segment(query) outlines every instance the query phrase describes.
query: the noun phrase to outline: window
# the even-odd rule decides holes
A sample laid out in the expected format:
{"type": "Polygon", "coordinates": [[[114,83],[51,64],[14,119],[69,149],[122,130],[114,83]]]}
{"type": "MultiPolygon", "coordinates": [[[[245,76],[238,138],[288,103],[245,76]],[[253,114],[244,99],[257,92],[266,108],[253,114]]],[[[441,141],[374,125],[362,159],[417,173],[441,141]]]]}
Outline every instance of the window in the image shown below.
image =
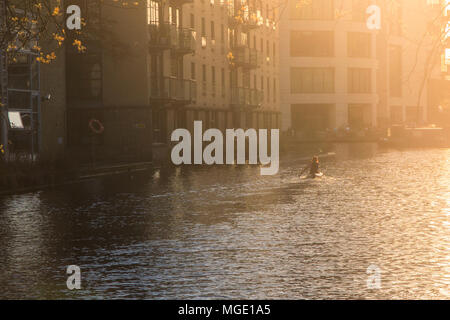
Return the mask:
{"type": "MultiPolygon", "coordinates": [[[[96,49],[91,49],[90,53],[80,54],[69,51],[67,55],[67,60],[71,62],[67,64],[66,76],[67,88],[67,96],[70,101],[79,100],[102,101],[102,69],[101,52],[96,52],[96,49]]],[[[13,105],[14,100],[11,98],[10,104],[13,105]]]]}
{"type": "Polygon", "coordinates": [[[248,88],[250,87],[250,74],[249,72],[245,72],[242,74],[243,80],[243,87],[248,88]]]}
{"type": "Polygon", "coordinates": [[[292,57],[329,57],[334,55],[334,33],[330,31],[291,31],[290,38],[290,53],[292,57]]]}
{"type": "Polygon", "coordinates": [[[276,64],[275,60],[276,62],[276,45],[274,41],[272,50],[273,54],[273,63],[274,65],[276,64]]]}
{"type": "Polygon", "coordinates": [[[159,2],[149,0],[148,3],[147,8],[147,12],[148,24],[155,25],[159,25],[159,2]]]}
{"type": "Polygon", "coordinates": [[[211,75],[212,89],[213,87],[212,91],[212,95],[215,96],[216,80],[216,75],[215,68],[213,65],[211,68],[211,75]]]}
{"type": "Polygon", "coordinates": [[[194,29],[195,27],[195,19],[194,14],[191,13],[190,16],[190,28],[194,29]]]}
{"type": "Polygon", "coordinates": [[[169,16],[168,14],[169,19],[169,23],[174,25],[178,27],[180,26],[180,11],[178,8],[174,8],[170,6],[169,7],[169,16]]]}
{"type": "Polygon", "coordinates": [[[402,69],[402,52],[400,46],[390,46],[390,64],[389,68],[390,90],[390,97],[400,97],[402,94],[402,83],[401,79],[402,69]]]}
{"type": "Polygon", "coordinates": [[[170,62],[171,63],[170,66],[171,73],[170,73],[172,77],[178,77],[178,61],[177,57],[171,57],[170,62]]]}
{"type": "Polygon", "coordinates": [[[194,80],[196,79],[196,68],[195,68],[196,66],[194,62],[191,62],[191,79],[194,80]]]}
{"type": "Polygon", "coordinates": [[[391,106],[390,111],[391,124],[396,125],[402,124],[403,122],[403,110],[402,106],[391,106]]]}
{"type": "Polygon", "coordinates": [[[203,64],[202,67],[202,95],[205,96],[206,94],[206,65],[203,64]]]}
{"type": "Polygon", "coordinates": [[[348,56],[353,57],[370,58],[371,54],[371,36],[369,33],[349,32],[348,35],[348,56]]]}
{"type": "Polygon", "coordinates": [[[291,86],[291,93],[333,93],[335,89],[334,80],[334,68],[303,68],[295,67],[291,69],[290,74],[291,86]]]}
{"type": "Polygon", "coordinates": [[[348,68],[348,93],[371,93],[371,69],[359,68],[348,68]]]}
{"type": "Polygon", "coordinates": [[[211,39],[214,40],[215,40],[215,28],[214,21],[211,21],[211,39]]]}
{"type": "Polygon", "coordinates": [[[276,102],[277,100],[277,91],[276,80],[274,77],[273,82],[273,102],[276,102]]]}
{"type": "Polygon", "coordinates": [[[201,20],[201,35],[202,37],[206,37],[206,29],[205,18],[202,17],[201,20]]]}
{"type": "Polygon", "coordinates": [[[241,32],[240,35],[240,40],[239,38],[240,44],[240,45],[247,46],[249,45],[248,40],[248,34],[243,32],[241,32]]]}
{"type": "Polygon", "coordinates": [[[223,67],[221,70],[221,94],[223,98],[225,95],[225,85],[226,87],[225,80],[225,71],[223,67]]]}
{"type": "Polygon", "coordinates": [[[290,19],[295,20],[334,20],[334,0],[322,0],[306,1],[299,3],[299,0],[289,0],[290,4],[290,19]]]}
{"type": "Polygon", "coordinates": [[[24,129],[24,124],[23,126],[22,118],[20,112],[17,112],[9,111],[8,114],[9,125],[11,129],[24,129]]]}

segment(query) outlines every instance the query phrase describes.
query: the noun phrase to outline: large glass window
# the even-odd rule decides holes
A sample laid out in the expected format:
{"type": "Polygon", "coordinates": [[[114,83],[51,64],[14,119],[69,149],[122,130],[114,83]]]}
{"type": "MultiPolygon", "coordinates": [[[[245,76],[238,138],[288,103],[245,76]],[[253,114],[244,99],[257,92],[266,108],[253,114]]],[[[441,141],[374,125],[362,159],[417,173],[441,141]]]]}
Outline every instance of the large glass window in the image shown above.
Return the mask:
{"type": "Polygon", "coordinates": [[[334,80],[335,76],[334,68],[307,68],[295,67],[291,69],[290,74],[291,86],[291,93],[333,93],[335,90],[334,80]]]}
{"type": "Polygon", "coordinates": [[[371,69],[361,68],[348,68],[348,93],[371,93],[371,69]]]}
{"type": "Polygon", "coordinates": [[[101,53],[95,50],[91,47],[90,53],[81,54],[74,52],[70,52],[68,55],[68,60],[66,73],[67,97],[69,101],[76,100],[91,100],[102,101],[102,72],[101,53]]]}
{"type": "Polygon", "coordinates": [[[149,0],[148,3],[147,8],[147,12],[148,24],[155,25],[159,25],[159,3],[156,1],[149,0]]]}

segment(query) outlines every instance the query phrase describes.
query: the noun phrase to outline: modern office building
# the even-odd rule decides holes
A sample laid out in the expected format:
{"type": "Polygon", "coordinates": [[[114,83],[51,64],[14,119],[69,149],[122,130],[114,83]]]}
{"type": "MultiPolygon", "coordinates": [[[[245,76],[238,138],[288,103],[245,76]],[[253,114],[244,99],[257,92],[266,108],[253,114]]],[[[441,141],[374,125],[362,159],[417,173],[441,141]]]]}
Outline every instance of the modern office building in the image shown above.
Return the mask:
{"type": "MultiPolygon", "coordinates": [[[[429,65],[427,60],[430,50],[430,43],[424,40],[419,49],[417,44],[427,30],[426,24],[437,12],[427,0],[415,1],[330,0],[310,1],[290,0],[287,9],[282,11],[280,27],[280,34],[286,35],[280,39],[281,79],[282,119],[282,130],[294,132],[300,139],[312,132],[323,132],[346,128],[357,129],[388,127],[393,124],[422,124],[427,122],[427,83],[422,87],[425,71],[429,65]],[[380,10],[380,28],[369,29],[367,21],[374,12],[367,9],[372,5],[377,5],[380,10]]],[[[427,75],[433,78],[434,71],[427,75]]],[[[439,53],[435,58],[439,59],[439,53]]]]}

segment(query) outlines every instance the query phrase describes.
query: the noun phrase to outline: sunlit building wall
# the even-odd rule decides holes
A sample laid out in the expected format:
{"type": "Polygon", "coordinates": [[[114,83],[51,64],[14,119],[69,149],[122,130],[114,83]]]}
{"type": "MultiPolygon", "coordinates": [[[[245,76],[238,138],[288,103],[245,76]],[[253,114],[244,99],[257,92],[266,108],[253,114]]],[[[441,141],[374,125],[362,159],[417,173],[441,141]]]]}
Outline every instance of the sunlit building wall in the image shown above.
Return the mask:
{"type": "Polygon", "coordinates": [[[297,134],[312,131],[324,131],[348,127],[354,129],[377,127],[388,127],[394,124],[422,125],[428,122],[428,80],[442,76],[439,71],[441,54],[430,55],[434,39],[427,33],[429,22],[439,13],[442,3],[425,0],[410,1],[400,0],[393,1],[349,0],[304,1],[291,0],[288,7],[281,16],[280,33],[284,35],[280,42],[281,74],[286,75],[281,78],[282,115],[282,127],[285,131],[291,129],[297,134]],[[379,29],[369,29],[367,22],[370,16],[366,11],[368,7],[375,4],[380,8],[381,16],[379,29]]]}
{"type": "Polygon", "coordinates": [[[180,128],[193,129],[194,120],[202,120],[204,130],[211,128],[278,128],[280,119],[279,32],[277,23],[278,7],[274,1],[264,0],[195,0],[145,1],[126,8],[119,2],[107,5],[98,1],[77,0],[90,26],[101,20],[113,22],[107,24],[109,31],[103,31],[102,40],[94,39],[86,43],[87,52],[81,56],[72,46],[67,48],[66,80],[67,86],[67,117],[68,147],[72,158],[83,157],[82,161],[111,161],[115,159],[145,161],[152,158],[156,148],[166,154],[173,130],[180,128]],[[92,119],[99,120],[105,128],[101,134],[94,134],[88,125],[92,119]]]}
{"type": "Polygon", "coordinates": [[[149,1],[148,23],[150,34],[150,53],[148,58],[149,92],[149,99],[154,118],[153,127],[155,142],[168,142],[171,132],[178,127],[193,130],[194,120],[202,120],[204,129],[211,128],[277,128],[279,120],[279,46],[278,29],[276,24],[277,8],[275,2],[266,0],[194,0],[192,1],[174,1],[162,6],[159,2],[149,1]],[[174,41],[166,45],[155,40],[158,34],[167,33],[174,41]]]}
{"type": "Polygon", "coordinates": [[[349,126],[368,127],[377,126],[376,110],[378,102],[376,83],[376,73],[378,65],[376,57],[376,32],[367,29],[365,15],[366,6],[354,1],[304,1],[290,0],[288,7],[281,15],[280,32],[285,36],[280,39],[281,63],[281,85],[282,107],[282,130],[293,129],[296,135],[306,131],[324,131],[349,126]]]}

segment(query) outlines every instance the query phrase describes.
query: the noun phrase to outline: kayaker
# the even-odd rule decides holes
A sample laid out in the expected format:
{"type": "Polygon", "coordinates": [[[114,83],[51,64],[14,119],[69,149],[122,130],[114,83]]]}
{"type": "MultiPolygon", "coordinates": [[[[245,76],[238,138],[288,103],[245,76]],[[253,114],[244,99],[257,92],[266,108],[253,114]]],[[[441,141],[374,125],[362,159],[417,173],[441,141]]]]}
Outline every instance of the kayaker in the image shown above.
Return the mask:
{"type": "Polygon", "coordinates": [[[319,173],[319,158],[316,156],[314,156],[311,161],[310,170],[310,174],[313,176],[319,173]]]}
{"type": "Polygon", "coordinates": [[[314,177],[315,177],[315,175],[320,173],[319,168],[320,167],[319,160],[318,156],[314,156],[312,159],[310,164],[302,170],[301,175],[306,171],[309,169],[310,171],[310,175],[314,177]]]}

